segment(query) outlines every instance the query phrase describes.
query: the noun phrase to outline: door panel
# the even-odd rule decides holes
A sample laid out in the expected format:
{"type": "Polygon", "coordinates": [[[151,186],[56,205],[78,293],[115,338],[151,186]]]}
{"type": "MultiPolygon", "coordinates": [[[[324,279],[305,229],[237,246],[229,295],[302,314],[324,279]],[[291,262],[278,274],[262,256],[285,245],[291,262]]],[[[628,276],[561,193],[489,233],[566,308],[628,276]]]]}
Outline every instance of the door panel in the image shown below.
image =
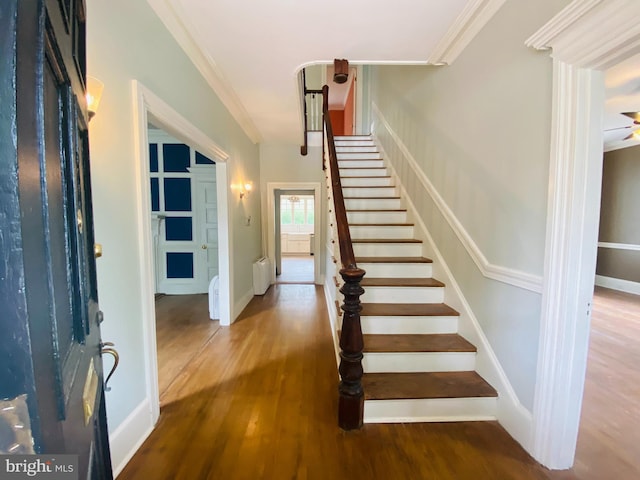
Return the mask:
{"type": "MultiPolygon", "coordinates": [[[[13,199],[19,210],[19,231],[12,232],[15,249],[22,257],[22,262],[16,262],[15,274],[24,277],[24,288],[14,294],[16,303],[22,302],[23,308],[11,310],[8,322],[25,325],[30,335],[16,339],[25,357],[15,372],[20,391],[27,396],[35,450],[39,453],[78,454],[80,478],[112,478],[104,402],[100,330],[99,324],[102,316],[98,309],[91,202],[88,140],[84,94],[85,74],[84,4],[79,0],[18,0],[16,4],[16,53],[15,86],[17,150],[11,158],[15,165],[17,193],[13,199]]],[[[0,364],[4,359],[5,351],[0,341],[0,364]]],[[[0,142],[0,155],[10,153],[0,142]]],[[[0,14],[0,30],[8,25],[0,14]]],[[[4,218],[0,218],[0,227],[5,228],[4,218]]]]}

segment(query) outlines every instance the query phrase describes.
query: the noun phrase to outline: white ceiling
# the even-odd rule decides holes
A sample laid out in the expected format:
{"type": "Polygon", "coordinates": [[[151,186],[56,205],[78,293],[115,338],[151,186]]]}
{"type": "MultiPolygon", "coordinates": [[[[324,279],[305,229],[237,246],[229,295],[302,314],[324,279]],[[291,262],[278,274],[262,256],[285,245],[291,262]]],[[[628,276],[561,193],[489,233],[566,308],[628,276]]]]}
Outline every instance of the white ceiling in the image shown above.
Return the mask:
{"type": "MultiPolygon", "coordinates": [[[[147,0],[182,47],[194,62],[235,118],[254,142],[281,142],[299,144],[303,138],[297,73],[302,67],[314,64],[332,64],[334,58],[346,58],[352,64],[433,64],[450,63],[506,0],[393,0],[324,0],[318,3],[307,0],[147,0]]],[[[619,112],[640,111],[640,55],[606,71],[605,149],[609,150],[639,144],[637,139],[623,140],[633,128],[610,129],[632,126],[634,121],[619,112]]]]}
{"type": "Polygon", "coordinates": [[[302,135],[300,118],[297,73],[304,66],[316,63],[332,63],[334,58],[346,58],[353,64],[405,63],[410,64],[436,63],[433,59],[434,50],[441,52],[436,61],[442,61],[443,40],[462,42],[461,16],[466,20],[465,29],[472,22],[485,21],[505,0],[398,0],[325,0],[318,2],[305,0],[147,0],[168,28],[191,57],[200,55],[201,63],[208,62],[209,66],[200,66],[201,71],[207,70],[219,77],[209,82],[232,91],[223,95],[223,100],[246,130],[255,141],[299,143],[302,135]]]}
{"type": "Polygon", "coordinates": [[[631,118],[621,114],[621,112],[640,112],[640,53],[605,71],[605,108],[604,129],[605,151],[632,146],[640,144],[639,138],[623,139],[640,126],[634,124],[631,118]]]}

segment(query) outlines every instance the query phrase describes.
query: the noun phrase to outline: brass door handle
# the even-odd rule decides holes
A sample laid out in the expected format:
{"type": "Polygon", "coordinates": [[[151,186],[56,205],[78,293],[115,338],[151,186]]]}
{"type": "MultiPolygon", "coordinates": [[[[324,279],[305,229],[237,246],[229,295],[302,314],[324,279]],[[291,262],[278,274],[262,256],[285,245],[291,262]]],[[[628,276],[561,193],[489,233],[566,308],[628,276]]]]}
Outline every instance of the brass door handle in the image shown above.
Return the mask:
{"type": "Polygon", "coordinates": [[[114,364],[111,369],[109,373],[104,381],[105,389],[107,392],[111,390],[111,388],[107,386],[109,380],[114,373],[119,364],[119,355],[117,351],[114,347],[114,343],[110,342],[103,342],[100,344],[101,350],[101,354],[108,354],[114,356],[114,364]]]}
{"type": "Polygon", "coordinates": [[[94,254],[95,258],[99,258],[102,257],[103,253],[102,245],[99,243],[95,243],[94,246],[94,254]]]}
{"type": "Polygon", "coordinates": [[[201,248],[204,250],[206,250],[208,248],[206,244],[202,244],[201,248]]]}

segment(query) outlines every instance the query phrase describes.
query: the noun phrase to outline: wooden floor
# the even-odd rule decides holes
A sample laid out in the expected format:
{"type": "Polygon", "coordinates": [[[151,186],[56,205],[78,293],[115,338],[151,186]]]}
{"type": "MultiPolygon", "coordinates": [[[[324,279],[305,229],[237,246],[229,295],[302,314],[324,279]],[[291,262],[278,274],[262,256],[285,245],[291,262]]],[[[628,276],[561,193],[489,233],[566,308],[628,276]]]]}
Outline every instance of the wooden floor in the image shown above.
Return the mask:
{"type": "Polygon", "coordinates": [[[209,319],[208,310],[208,295],[203,294],[199,295],[173,295],[161,296],[156,299],[156,334],[158,350],[159,388],[161,405],[163,405],[165,395],[170,385],[191,362],[219,329],[219,321],[213,321],[209,319]]]}
{"type": "Polygon", "coordinates": [[[314,257],[310,255],[283,255],[281,262],[281,274],[276,277],[276,284],[314,284],[314,257]]]}
{"type": "Polygon", "coordinates": [[[597,287],[594,299],[586,382],[576,456],[573,472],[579,480],[624,479],[640,479],[640,296],[633,295],[597,287]]]}
{"type": "MultiPolygon", "coordinates": [[[[337,377],[334,353],[322,288],[311,285],[273,285],[264,296],[255,297],[234,325],[217,329],[212,322],[209,333],[188,335],[185,329],[167,338],[180,336],[179,345],[195,344],[189,364],[176,369],[177,375],[164,390],[160,421],[157,427],[120,475],[119,479],[351,479],[516,480],[558,478],[573,479],[571,472],[552,473],[536,464],[496,422],[474,422],[439,424],[395,424],[367,425],[360,431],[344,432],[337,428],[337,377]]],[[[190,308],[195,304],[187,298],[190,308]]]]}

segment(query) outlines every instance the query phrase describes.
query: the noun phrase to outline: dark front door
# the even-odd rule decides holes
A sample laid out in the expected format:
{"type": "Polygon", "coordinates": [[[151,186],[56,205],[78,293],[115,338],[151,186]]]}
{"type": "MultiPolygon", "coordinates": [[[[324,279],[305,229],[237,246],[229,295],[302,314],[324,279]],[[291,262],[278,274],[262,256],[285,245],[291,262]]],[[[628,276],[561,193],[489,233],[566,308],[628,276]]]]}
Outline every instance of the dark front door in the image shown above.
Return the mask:
{"type": "Polygon", "coordinates": [[[35,453],[78,454],[80,478],[112,478],[104,402],[100,328],[102,315],[98,308],[89,168],[88,125],[85,97],[85,12],[83,0],[1,0],[0,5],[0,329],[0,398],[8,402],[26,401],[35,453]]]}

